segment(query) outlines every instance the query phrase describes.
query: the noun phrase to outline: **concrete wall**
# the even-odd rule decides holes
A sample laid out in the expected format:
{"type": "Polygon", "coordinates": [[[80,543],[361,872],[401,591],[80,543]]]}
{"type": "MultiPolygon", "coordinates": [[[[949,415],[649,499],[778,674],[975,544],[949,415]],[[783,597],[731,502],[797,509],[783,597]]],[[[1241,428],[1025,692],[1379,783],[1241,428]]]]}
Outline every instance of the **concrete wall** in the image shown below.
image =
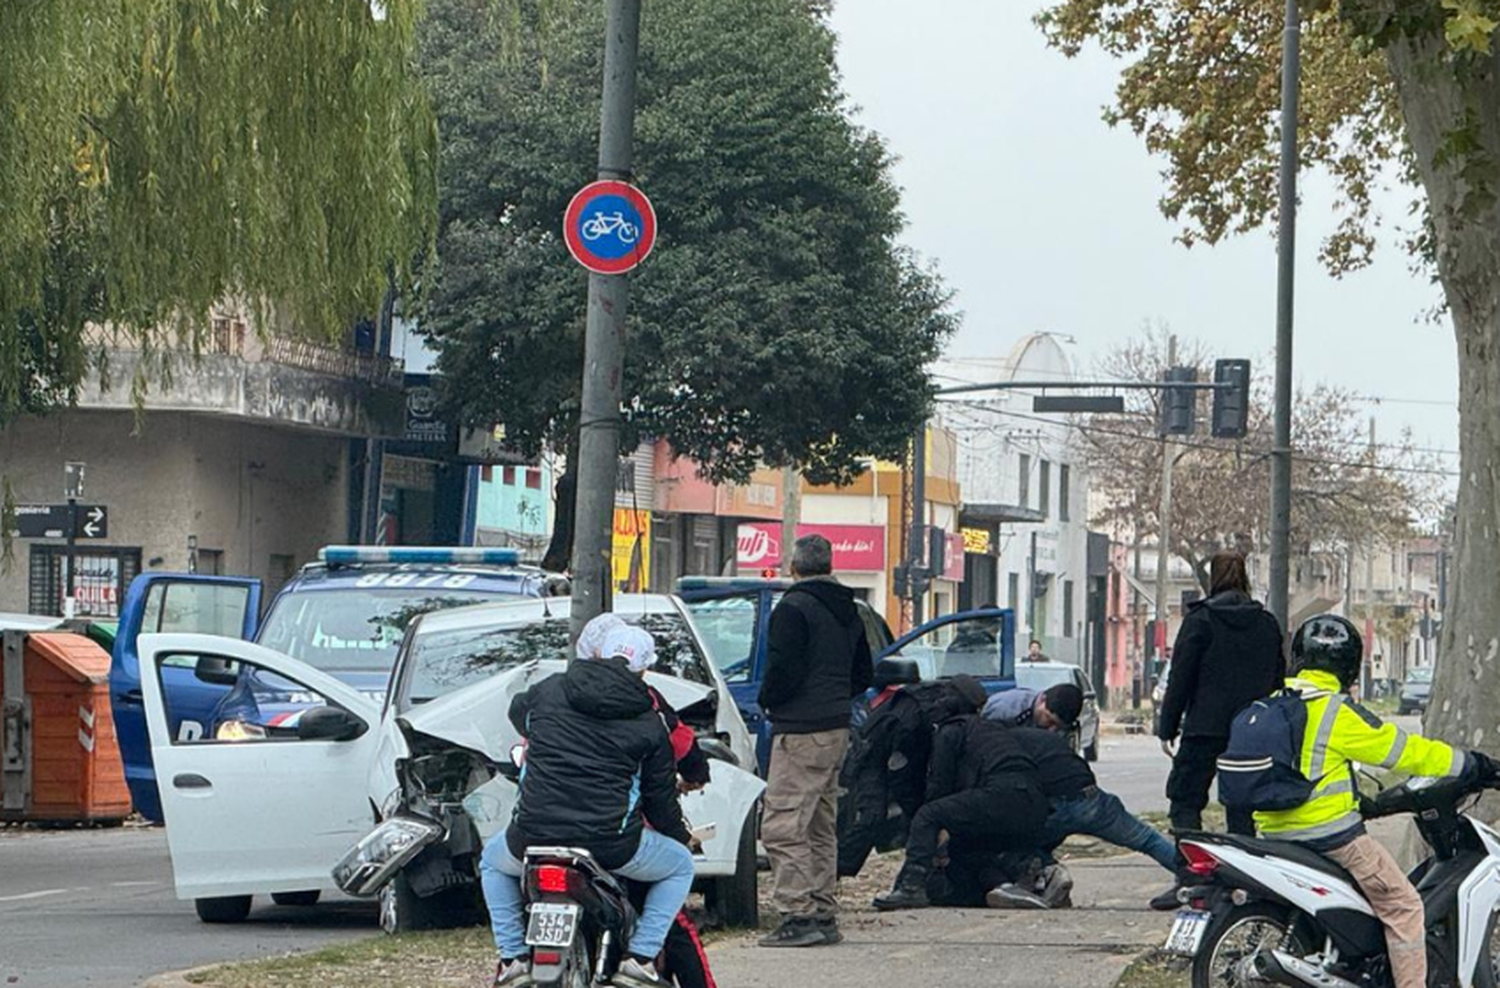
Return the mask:
{"type": "MultiPolygon", "coordinates": [[[[173,412],[148,412],[140,422],[140,435],[131,435],[137,421],[131,412],[77,410],[39,419],[25,419],[0,431],[0,476],[9,482],[19,503],[61,503],[64,462],[77,459],[87,464],[85,502],[108,506],[109,537],[91,545],[140,547],[144,570],[186,570],[188,563],[187,536],[196,534],[200,550],[222,550],[222,573],[262,577],[273,589],[323,545],[348,539],[348,440],[316,433],[275,428],[235,419],[173,412]]],[[[15,540],[15,565],[0,577],[0,611],[26,611],[29,546],[42,540],[15,540]]]]}

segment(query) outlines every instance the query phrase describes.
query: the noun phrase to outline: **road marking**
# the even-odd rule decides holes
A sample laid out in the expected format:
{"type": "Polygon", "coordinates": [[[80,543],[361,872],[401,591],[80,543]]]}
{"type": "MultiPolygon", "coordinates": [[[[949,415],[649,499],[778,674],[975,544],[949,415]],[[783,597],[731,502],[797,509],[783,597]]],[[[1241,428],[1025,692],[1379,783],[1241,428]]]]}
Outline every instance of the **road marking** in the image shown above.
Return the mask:
{"type": "Polygon", "coordinates": [[[11,902],[35,899],[64,894],[73,891],[86,891],[86,889],[73,889],[61,888],[42,890],[10,896],[0,896],[0,902],[11,902]]]}
{"type": "Polygon", "coordinates": [[[112,883],[112,887],[119,888],[144,887],[153,887],[162,884],[156,881],[119,881],[112,883]]]}

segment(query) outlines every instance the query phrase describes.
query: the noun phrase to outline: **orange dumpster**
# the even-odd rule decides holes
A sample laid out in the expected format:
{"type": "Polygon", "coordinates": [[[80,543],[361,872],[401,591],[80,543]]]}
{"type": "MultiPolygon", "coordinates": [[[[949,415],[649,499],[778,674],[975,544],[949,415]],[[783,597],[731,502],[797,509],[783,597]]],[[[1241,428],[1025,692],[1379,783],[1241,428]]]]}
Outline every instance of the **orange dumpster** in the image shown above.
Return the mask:
{"type": "Polygon", "coordinates": [[[12,630],[3,633],[3,659],[0,663],[0,694],[4,699],[4,722],[0,745],[0,820],[47,822],[105,822],[123,820],[132,811],[115,734],[108,693],[110,655],[83,635],[61,632],[24,632],[12,630]]]}

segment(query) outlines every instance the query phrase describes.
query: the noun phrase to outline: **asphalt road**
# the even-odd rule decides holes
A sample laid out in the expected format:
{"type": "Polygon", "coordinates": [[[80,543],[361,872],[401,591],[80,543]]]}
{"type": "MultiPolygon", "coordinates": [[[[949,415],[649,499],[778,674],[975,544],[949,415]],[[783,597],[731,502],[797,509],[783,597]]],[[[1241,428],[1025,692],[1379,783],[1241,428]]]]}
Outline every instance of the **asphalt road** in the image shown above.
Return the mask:
{"type": "Polygon", "coordinates": [[[164,830],[127,828],[108,830],[38,831],[0,828],[0,984],[22,988],[70,988],[81,985],[128,987],[161,972],[221,961],[279,954],[369,934],[376,928],[373,905],[344,898],[306,909],[277,907],[260,899],[248,922],[235,926],[208,926],[199,922],[191,903],[175,899],[164,830]]]}
{"type": "Polygon", "coordinates": [[[1146,735],[1119,735],[1106,733],[1101,736],[1100,758],[1092,765],[1100,787],[1119,796],[1133,813],[1166,812],[1165,783],[1171,762],[1161,751],[1158,740],[1146,735]]]}

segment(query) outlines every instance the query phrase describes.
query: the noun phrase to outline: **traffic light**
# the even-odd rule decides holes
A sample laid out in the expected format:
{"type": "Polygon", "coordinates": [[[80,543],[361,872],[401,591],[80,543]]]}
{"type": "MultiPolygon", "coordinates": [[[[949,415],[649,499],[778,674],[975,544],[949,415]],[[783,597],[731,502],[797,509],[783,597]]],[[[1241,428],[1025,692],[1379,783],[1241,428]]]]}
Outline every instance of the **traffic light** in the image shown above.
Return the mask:
{"type": "Polygon", "coordinates": [[[1237,439],[1244,438],[1247,432],[1249,393],[1251,369],[1251,361],[1244,359],[1219,359],[1215,363],[1214,383],[1231,386],[1215,389],[1213,398],[1211,432],[1214,438],[1237,439]]]}
{"type": "Polygon", "coordinates": [[[1173,384],[1193,384],[1197,382],[1197,368],[1189,366],[1181,366],[1168,369],[1164,376],[1161,406],[1160,432],[1161,436],[1176,435],[1191,435],[1195,429],[1196,390],[1190,388],[1174,387],[1173,384]]]}
{"type": "Polygon", "coordinates": [[[903,564],[895,567],[893,571],[893,588],[895,596],[899,599],[907,599],[911,598],[910,568],[903,564]]]}

